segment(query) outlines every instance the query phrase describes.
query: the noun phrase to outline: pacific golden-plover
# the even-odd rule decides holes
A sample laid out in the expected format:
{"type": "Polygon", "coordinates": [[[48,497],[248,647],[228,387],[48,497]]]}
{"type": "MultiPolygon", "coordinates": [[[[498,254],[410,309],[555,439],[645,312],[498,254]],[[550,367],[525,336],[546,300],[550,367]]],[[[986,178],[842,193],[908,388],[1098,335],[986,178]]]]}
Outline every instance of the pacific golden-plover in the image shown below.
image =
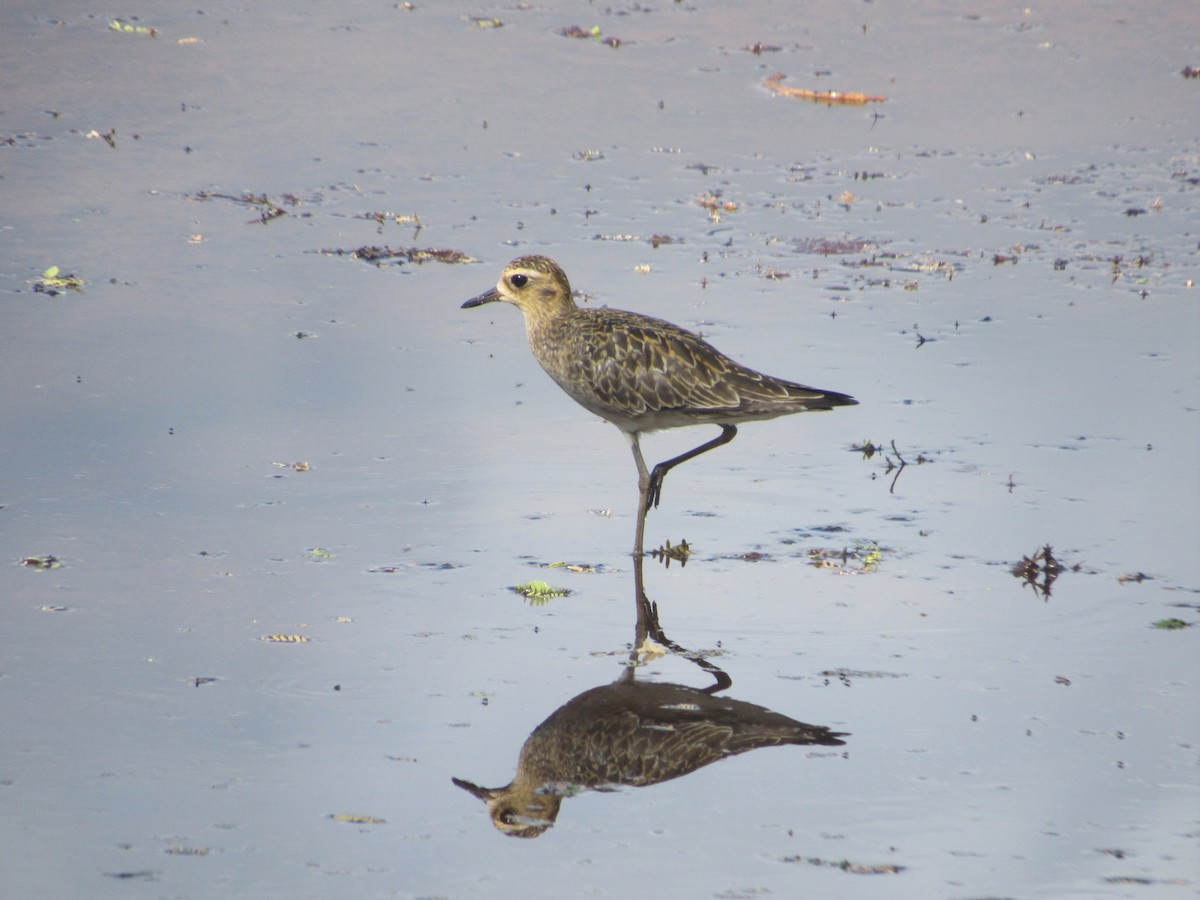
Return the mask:
{"type": "Polygon", "coordinates": [[[588,690],[561,706],[532,732],[521,748],[515,778],[505,787],[485,788],[456,777],[452,781],[486,803],[494,826],[511,837],[538,837],[555,823],[563,799],[585,790],[610,790],[619,785],[643,787],[680,777],[717,761],[755,749],[788,745],[843,746],[846,734],[795,720],[757,705],[677,684],[635,681],[627,676],[615,683],[588,690]]]}
{"type": "Polygon", "coordinates": [[[575,303],[567,276],[556,262],[542,255],[521,256],[508,264],[495,287],[461,304],[465,309],[496,301],[511,302],[523,312],[530,349],[545,371],[580,405],[617,426],[628,438],[639,473],[639,530],[634,553],[640,553],[645,513],[661,499],[663,478],[671,468],[734,439],[738,423],[858,403],[844,393],[818,389],[761,374],[730,359],[697,335],[668,321],[632,312],[606,308],[580,308],[575,303]],[[647,470],[638,441],[643,432],[701,424],[719,424],[722,433],[709,441],[647,470]]]}

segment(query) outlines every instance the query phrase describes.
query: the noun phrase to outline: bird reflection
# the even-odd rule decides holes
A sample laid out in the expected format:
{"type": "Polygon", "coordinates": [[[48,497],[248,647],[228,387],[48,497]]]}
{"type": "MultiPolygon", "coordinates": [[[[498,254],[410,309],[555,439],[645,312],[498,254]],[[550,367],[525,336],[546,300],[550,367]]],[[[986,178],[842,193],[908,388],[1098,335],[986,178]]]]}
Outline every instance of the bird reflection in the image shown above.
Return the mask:
{"type": "Polygon", "coordinates": [[[714,696],[733,682],[716,665],[669,642],[659,626],[656,607],[647,600],[641,585],[640,560],[635,563],[638,604],[637,637],[628,667],[617,682],[585,691],[555,711],[531,733],[520,751],[515,778],[503,787],[485,788],[456,777],[452,782],[485,802],[495,828],[512,837],[536,838],[555,824],[563,799],[587,790],[611,791],[623,786],[642,787],[681,777],[717,761],[758,748],[787,745],[843,746],[842,734],[823,726],[807,724],[745,701],[714,696]],[[636,681],[638,661],[655,647],[665,647],[690,659],[714,677],[714,684],[703,690],[679,684],[636,681]]]}

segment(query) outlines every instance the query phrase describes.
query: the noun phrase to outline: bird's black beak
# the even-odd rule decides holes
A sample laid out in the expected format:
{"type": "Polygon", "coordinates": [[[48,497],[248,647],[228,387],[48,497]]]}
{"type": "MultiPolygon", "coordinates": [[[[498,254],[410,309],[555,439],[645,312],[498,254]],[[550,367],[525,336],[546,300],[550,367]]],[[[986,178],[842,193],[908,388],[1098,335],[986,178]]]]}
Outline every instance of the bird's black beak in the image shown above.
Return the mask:
{"type": "MultiPolygon", "coordinates": [[[[492,789],[483,788],[470,782],[455,777],[451,780],[456,786],[467,791],[477,798],[486,802],[492,797],[493,793],[492,789]]],[[[473,303],[473,300],[467,303],[473,303]]],[[[473,298],[477,300],[480,298],[473,298]]]]}
{"type": "Polygon", "coordinates": [[[495,288],[493,288],[485,292],[464,302],[461,307],[462,309],[476,307],[487,303],[501,300],[501,296],[495,288]]]}

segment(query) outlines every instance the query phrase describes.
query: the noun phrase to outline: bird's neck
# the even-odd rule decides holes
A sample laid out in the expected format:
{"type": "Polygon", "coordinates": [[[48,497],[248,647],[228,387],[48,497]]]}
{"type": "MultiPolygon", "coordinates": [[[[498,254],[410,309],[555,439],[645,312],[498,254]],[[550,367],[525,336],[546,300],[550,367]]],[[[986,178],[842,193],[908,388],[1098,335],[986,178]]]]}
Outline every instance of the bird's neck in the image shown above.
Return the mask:
{"type": "Polygon", "coordinates": [[[577,311],[578,307],[569,298],[564,300],[557,299],[553,302],[546,302],[531,306],[522,310],[526,326],[528,338],[532,346],[540,343],[545,336],[556,329],[564,321],[577,311]]]}

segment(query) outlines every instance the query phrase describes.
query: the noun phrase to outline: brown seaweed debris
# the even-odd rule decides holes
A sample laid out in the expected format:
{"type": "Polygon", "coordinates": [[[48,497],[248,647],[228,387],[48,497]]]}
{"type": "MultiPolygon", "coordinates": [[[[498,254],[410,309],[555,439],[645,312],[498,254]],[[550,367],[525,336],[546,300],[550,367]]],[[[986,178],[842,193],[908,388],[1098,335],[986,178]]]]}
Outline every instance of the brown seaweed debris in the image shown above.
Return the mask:
{"type": "Polygon", "coordinates": [[[671,560],[679,562],[680,566],[684,567],[691,556],[693,552],[685,538],[677,545],[673,546],[668,538],[665,544],[656,549],[651,550],[647,554],[656,560],[663,563],[665,568],[669,568],[671,560]]]}
{"type": "Polygon", "coordinates": [[[197,191],[191,198],[199,201],[224,200],[240,205],[250,207],[259,211],[259,215],[255,218],[247,221],[247,224],[265,224],[289,214],[282,204],[294,207],[300,205],[301,200],[296,194],[286,193],[281,196],[282,203],[275,201],[266,194],[255,194],[251,192],[244,192],[239,195],[228,194],[210,191],[197,191]]]}
{"type": "Polygon", "coordinates": [[[1046,544],[1031,556],[1023,556],[1022,560],[1011,568],[1011,574],[1022,581],[1022,587],[1030,586],[1037,595],[1048,601],[1051,594],[1053,584],[1065,569],[1062,563],[1054,556],[1050,545],[1046,544]]]}
{"type": "Polygon", "coordinates": [[[865,105],[869,103],[878,103],[886,101],[887,97],[853,92],[829,91],[816,91],[807,89],[795,88],[781,84],[782,79],[786,77],[786,73],[775,73],[764,79],[764,86],[776,94],[828,105],[865,105]]]}
{"type": "Polygon", "coordinates": [[[331,249],[322,249],[319,253],[329,256],[347,256],[381,266],[393,261],[400,265],[406,262],[419,264],[430,261],[452,264],[475,262],[476,260],[461,251],[452,249],[390,247],[386,246],[364,246],[352,249],[337,248],[331,249]]]}
{"type": "Polygon", "coordinates": [[[852,238],[848,237],[836,238],[808,237],[810,238],[793,238],[791,242],[796,252],[826,256],[869,252],[879,247],[879,242],[861,238],[852,238]]]}
{"type": "Polygon", "coordinates": [[[609,46],[615,49],[620,47],[625,42],[613,36],[603,36],[599,26],[593,26],[590,30],[577,25],[562,27],[558,32],[561,36],[573,38],[592,38],[598,42],[609,46]]]}

